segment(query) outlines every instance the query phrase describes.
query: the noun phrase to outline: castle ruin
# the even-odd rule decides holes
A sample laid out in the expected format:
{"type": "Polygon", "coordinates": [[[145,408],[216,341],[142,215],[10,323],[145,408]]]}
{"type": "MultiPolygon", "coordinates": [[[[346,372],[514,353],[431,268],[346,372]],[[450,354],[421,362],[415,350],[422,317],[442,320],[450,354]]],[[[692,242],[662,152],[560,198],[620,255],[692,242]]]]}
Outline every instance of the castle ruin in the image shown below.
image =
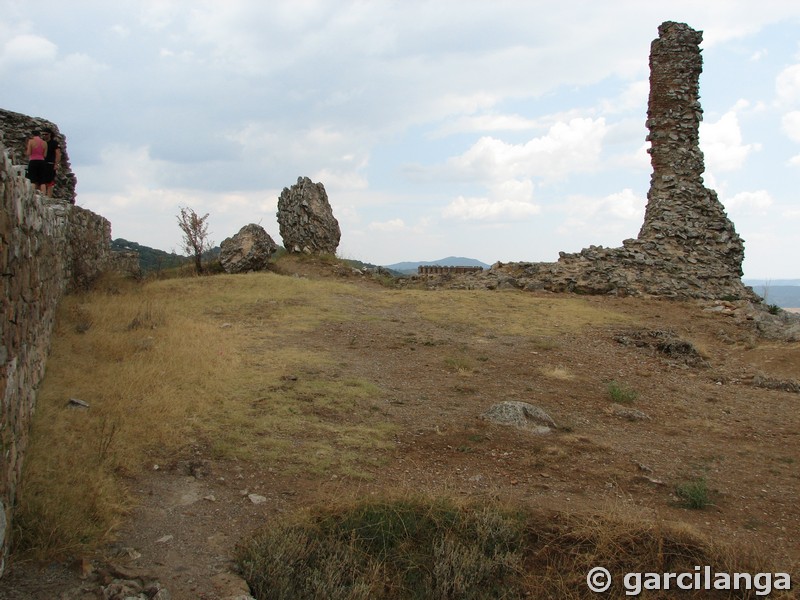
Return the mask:
{"type": "Polygon", "coordinates": [[[703,116],[699,100],[699,77],[702,70],[701,42],[703,34],[682,23],[664,22],[658,29],[659,37],[652,42],[650,57],[650,90],[647,117],[652,173],[644,222],[636,239],[625,240],[621,248],[590,247],[577,253],[560,253],[556,263],[498,263],[488,272],[489,278],[511,280],[524,289],[593,294],[644,295],[677,298],[719,299],[723,298],[757,300],[753,292],[741,283],[744,245],[714,191],[703,186],[704,158],[699,146],[699,124],[703,116]]]}
{"type": "MultiPolygon", "coordinates": [[[[637,238],[623,241],[623,247],[610,249],[594,246],[573,254],[561,253],[557,263],[498,263],[487,272],[463,275],[478,278],[491,288],[501,280],[523,289],[597,294],[642,295],[681,298],[760,300],[741,281],[744,246],[713,190],[703,187],[704,160],[698,145],[699,125],[702,115],[698,94],[702,60],[699,47],[703,35],[682,23],[666,22],[659,27],[659,37],[652,43],[650,56],[651,84],[647,121],[653,170],[644,222],[637,238]]],[[[32,127],[52,126],[66,151],[66,140],[50,122],[0,110],[0,256],[3,292],[0,327],[0,387],[4,392],[0,413],[0,574],[2,577],[19,481],[39,384],[43,376],[58,303],[68,289],[84,285],[110,264],[110,223],[100,216],[75,205],[75,180],[65,156],[65,167],[56,186],[58,197],[51,199],[40,196],[25,178],[21,149],[32,127]]],[[[339,240],[338,227],[331,235],[333,252],[339,240]]]]}

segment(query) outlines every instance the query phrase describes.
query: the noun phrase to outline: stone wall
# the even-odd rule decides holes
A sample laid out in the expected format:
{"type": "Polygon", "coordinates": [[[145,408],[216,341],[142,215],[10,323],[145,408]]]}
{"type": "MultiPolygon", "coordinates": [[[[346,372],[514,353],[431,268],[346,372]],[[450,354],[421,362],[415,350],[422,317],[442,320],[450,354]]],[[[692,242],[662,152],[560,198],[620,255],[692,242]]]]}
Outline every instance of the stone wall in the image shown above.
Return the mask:
{"type": "Polygon", "coordinates": [[[557,263],[525,263],[495,264],[488,274],[489,278],[511,280],[519,287],[563,292],[715,299],[723,298],[756,300],[754,293],[741,282],[744,245],[727,216],[714,191],[703,187],[704,159],[698,144],[702,111],[699,101],[699,77],[702,70],[701,33],[682,23],[665,22],[658,29],[659,37],[652,42],[650,58],[650,89],[647,124],[653,170],[644,222],[637,238],[624,241],[621,248],[590,247],[577,253],[560,253],[557,263]]]}
{"type": "Polygon", "coordinates": [[[0,389],[4,394],[0,409],[0,552],[0,577],[3,572],[16,495],[38,388],[44,373],[58,303],[65,292],[88,284],[104,270],[110,255],[110,223],[104,218],[64,200],[49,199],[34,191],[29,181],[24,177],[25,165],[12,158],[20,156],[5,145],[4,130],[0,127],[0,255],[0,271],[3,289],[0,325],[0,389]]]}
{"type": "Polygon", "coordinates": [[[457,274],[478,273],[483,271],[483,267],[477,266],[452,266],[430,265],[420,265],[418,268],[418,274],[421,275],[457,274]]]}

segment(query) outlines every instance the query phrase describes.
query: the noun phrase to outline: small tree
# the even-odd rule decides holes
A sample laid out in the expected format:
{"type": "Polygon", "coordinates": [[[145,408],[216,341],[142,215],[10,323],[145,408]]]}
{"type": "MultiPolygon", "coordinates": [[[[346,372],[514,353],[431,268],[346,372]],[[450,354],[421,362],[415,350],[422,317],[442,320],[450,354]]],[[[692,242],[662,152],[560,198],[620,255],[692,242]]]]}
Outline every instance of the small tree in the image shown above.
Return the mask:
{"type": "Polygon", "coordinates": [[[183,248],[189,255],[194,257],[196,273],[201,274],[203,270],[202,263],[202,254],[211,247],[211,243],[208,239],[208,226],[206,222],[209,215],[208,213],[201,217],[196,214],[194,210],[188,207],[180,207],[180,215],[178,215],[178,223],[183,233],[183,248]]]}

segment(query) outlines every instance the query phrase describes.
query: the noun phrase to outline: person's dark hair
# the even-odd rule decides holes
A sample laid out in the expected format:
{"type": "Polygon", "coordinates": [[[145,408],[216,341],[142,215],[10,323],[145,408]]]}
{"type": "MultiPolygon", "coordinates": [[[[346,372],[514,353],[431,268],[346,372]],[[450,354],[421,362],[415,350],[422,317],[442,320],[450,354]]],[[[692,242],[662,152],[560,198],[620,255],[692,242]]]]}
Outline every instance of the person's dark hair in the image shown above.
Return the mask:
{"type": "Polygon", "coordinates": [[[38,130],[33,130],[32,132],[32,136],[36,136],[40,135],[40,131],[38,130]]]}
{"type": "Polygon", "coordinates": [[[54,132],[52,128],[45,128],[44,130],[43,128],[43,133],[49,134],[52,136],[54,136],[54,132]]]}

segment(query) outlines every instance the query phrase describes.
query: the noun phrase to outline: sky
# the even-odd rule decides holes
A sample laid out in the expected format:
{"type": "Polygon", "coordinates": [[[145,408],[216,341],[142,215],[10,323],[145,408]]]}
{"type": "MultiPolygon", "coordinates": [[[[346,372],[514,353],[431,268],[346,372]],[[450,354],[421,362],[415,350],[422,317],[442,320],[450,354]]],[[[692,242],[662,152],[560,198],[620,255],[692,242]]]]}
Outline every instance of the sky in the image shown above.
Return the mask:
{"type": "Polygon", "coordinates": [[[704,116],[699,133],[706,166],[704,185],[715,190],[745,243],[744,275],[748,278],[800,278],[800,3],[787,0],[608,0],[603,2],[524,0],[289,0],[126,0],[0,0],[0,108],[49,119],[66,135],[71,166],[77,177],[77,203],[111,220],[113,237],[183,254],[177,216],[182,205],[208,216],[210,237],[217,245],[249,223],[258,223],[281,245],[276,212],[279,193],[305,175],[324,185],[342,233],[338,256],[381,265],[462,255],[485,262],[556,261],[559,251],[574,252],[594,244],[614,248],[639,234],[651,175],[646,128],[650,45],[663,21],[680,21],[704,32],[700,90],[704,116]]]}

